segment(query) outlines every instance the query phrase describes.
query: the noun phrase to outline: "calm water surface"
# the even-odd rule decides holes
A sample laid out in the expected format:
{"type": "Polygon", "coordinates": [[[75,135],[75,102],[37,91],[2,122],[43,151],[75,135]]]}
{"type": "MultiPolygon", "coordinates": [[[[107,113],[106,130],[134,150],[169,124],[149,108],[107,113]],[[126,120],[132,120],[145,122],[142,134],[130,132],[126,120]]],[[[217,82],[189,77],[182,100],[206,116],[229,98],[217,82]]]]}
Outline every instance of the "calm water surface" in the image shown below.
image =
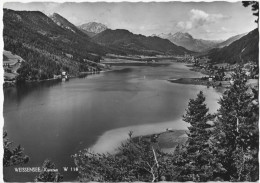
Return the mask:
{"type": "MultiPolygon", "coordinates": [[[[41,166],[44,160],[48,158],[54,162],[66,181],[75,180],[78,174],[74,172],[64,172],[62,167],[74,167],[73,161],[71,155],[84,148],[90,147],[96,151],[101,152],[112,150],[117,143],[126,137],[129,130],[133,130],[135,135],[147,134],[163,130],[168,127],[179,129],[184,129],[188,126],[180,120],[190,98],[194,98],[199,91],[203,90],[207,98],[207,102],[211,111],[215,111],[218,107],[217,100],[221,95],[212,89],[208,89],[204,86],[199,86],[176,84],[171,83],[165,80],[169,78],[192,77],[198,77],[202,74],[191,71],[181,63],[173,63],[169,65],[153,66],[114,66],[114,71],[102,73],[98,75],[94,75],[79,79],[80,78],[71,79],[67,82],[63,82],[51,81],[14,88],[9,88],[4,91],[4,117],[5,123],[4,127],[8,132],[9,138],[17,144],[21,144],[24,148],[26,154],[30,156],[31,161],[23,167],[36,167],[41,166]]],[[[9,181],[32,181],[37,174],[31,173],[15,173],[14,167],[4,169],[4,177],[9,181]]]]}

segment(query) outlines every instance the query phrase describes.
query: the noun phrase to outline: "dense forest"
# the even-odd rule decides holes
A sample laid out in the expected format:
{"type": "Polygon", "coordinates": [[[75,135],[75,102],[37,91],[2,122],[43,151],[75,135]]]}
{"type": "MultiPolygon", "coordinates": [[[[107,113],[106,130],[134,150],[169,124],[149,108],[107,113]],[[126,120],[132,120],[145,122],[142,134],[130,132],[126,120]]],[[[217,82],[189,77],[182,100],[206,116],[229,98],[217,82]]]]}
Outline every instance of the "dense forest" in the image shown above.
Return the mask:
{"type": "Polygon", "coordinates": [[[104,55],[105,53],[104,49],[97,44],[92,42],[87,35],[79,31],[75,33],[70,30],[59,26],[50,18],[40,12],[13,11],[13,10],[4,9],[4,18],[3,16],[4,28],[3,32],[4,40],[4,49],[10,51],[14,54],[21,56],[25,61],[22,66],[18,71],[20,75],[18,80],[34,80],[52,78],[53,74],[57,74],[62,71],[66,71],[75,76],[79,71],[88,71],[88,64],[84,63],[84,59],[91,60],[97,62],[101,59],[99,55],[104,55]]]}

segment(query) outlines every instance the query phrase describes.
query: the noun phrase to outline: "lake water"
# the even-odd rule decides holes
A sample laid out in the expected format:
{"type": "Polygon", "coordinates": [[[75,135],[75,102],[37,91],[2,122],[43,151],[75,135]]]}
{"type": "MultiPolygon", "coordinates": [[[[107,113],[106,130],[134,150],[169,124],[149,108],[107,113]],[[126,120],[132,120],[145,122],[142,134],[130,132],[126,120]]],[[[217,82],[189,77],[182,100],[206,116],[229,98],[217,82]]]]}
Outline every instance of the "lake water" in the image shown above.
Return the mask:
{"type": "MultiPolygon", "coordinates": [[[[14,88],[9,88],[4,90],[4,129],[7,130],[9,139],[16,145],[20,144],[25,148],[25,153],[31,157],[30,162],[21,167],[36,167],[41,166],[44,160],[48,158],[54,162],[61,173],[64,177],[64,181],[71,181],[76,179],[78,173],[69,171],[64,172],[62,167],[75,167],[71,156],[80,150],[86,148],[91,148],[95,151],[99,152],[112,151],[117,146],[119,142],[126,138],[129,130],[133,130],[135,135],[148,134],[162,131],[169,127],[175,129],[187,129],[187,124],[181,121],[181,117],[184,113],[190,98],[195,98],[199,91],[203,90],[207,98],[207,102],[211,112],[217,111],[218,106],[217,101],[221,95],[212,88],[208,89],[204,86],[187,85],[170,83],[166,80],[170,78],[191,77],[201,77],[200,73],[191,71],[181,63],[173,63],[169,64],[154,66],[114,66],[113,71],[102,73],[98,75],[92,75],[85,78],[75,78],[65,82],[51,81],[26,85],[14,88]]],[[[9,181],[32,181],[38,173],[15,173],[14,167],[4,168],[4,177],[9,181]]]]}

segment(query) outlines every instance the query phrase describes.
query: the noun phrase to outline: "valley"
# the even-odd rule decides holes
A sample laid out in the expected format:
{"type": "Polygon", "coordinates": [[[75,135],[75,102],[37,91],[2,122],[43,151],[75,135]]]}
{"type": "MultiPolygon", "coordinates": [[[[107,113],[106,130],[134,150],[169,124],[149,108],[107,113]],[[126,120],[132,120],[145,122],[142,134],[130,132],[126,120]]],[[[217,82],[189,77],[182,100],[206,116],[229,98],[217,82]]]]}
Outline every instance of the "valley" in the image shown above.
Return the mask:
{"type": "MultiPolygon", "coordinates": [[[[47,16],[40,12],[27,12],[4,9],[4,49],[11,52],[12,54],[20,56],[24,60],[17,71],[10,73],[15,73],[13,82],[38,81],[55,78],[63,72],[67,72],[72,77],[80,76],[80,73],[91,73],[93,70],[99,72],[110,66],[101,66],[99,62],[106,64],[131,62],[133,60],[145,63],[177,58],[185,58],[185,55],[193,55],[196,57],[206,56],[210,59],[212,63],[230,62],[234,64],[234,60],[241,62],[247,62],[247,54],[250,55],[249,59],[254,62],[257,56],[250,53],[255,51],[256,45],[246,47],[246,45],[240,45],[241,57],[240,54],[224,51],[230,49],[234,50],[231,45],[235,45],[240,44],[238,39],[246,39],[244,34],[236,36],[224,41],[214,41],[198,39],[194,39],[190,34],[178,32],[174,34],[163,34],[150,36],[136,35],[127,30],[120,29],[112,30],[100,23],[92,22],[76,26],[57,13],[47,16]],[[232,58],[227,54],[238,55],[232,58]]],[[[251,35],[258,35],[254,31],[251,35]]]]}
{"type": "Polygon", "coordinates": [[[257,182],[259,178],[259,64],[259,34],[258,27],[259,5],[257,1],[229,2],[168,2],[30,2],[26,3],[8,2],[4,4],[3,15],[3,116],[4,120],[3,133],[4,154],[3,159],[3,181],[8,182],[141,182],[220,182],[257,182]]]}

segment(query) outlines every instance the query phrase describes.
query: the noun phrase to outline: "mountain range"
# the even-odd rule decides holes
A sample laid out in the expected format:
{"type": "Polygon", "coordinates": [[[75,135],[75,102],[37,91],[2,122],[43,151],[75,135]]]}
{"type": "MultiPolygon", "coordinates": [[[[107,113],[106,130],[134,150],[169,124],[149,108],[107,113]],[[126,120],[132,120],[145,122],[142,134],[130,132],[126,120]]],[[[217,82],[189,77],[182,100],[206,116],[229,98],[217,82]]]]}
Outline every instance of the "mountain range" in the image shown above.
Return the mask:
{"type": "Polygon", "coordinates": [[[192,53],[191,51],[181,47],[179,47],[171,43],[167,40],[159,39],[161,38],[147,37],[142,35],[138,35],[134,34],[127,30],[121,29],[112,30],[103,24],[95,22],[90,22],[85,24],[78,26],[78,28],[92,38],[92,40],[101,45],[112,48],[116,50],[123,50],[129,54],[142,54],[146,55],[167,54],[180,54],[182,55],[186,53],[192,53]]]}
{"type": "Polygon", "coordinates": [[[83,60],[87,59],[98,62],[101,57],[109,53],[120,55],[126,55],[130,54],[141,55],[150,55],[154,56],[158,54],[177,54],[181,55],[192,52],[182,47],[176,45],[165,39],[144,36],[134,34],[126,30],[111,30],[99,24],[92,23],[87,25],[91,28],[86,29],[86,26],[77,27],[59,14],[55,13],[48,17],[43,13],[39,11],[16,11],[8,9],[4,9],[3,21],[4,27],[3,31],[4,45],[4,50],[10,51],[14,54],[21,56],[25,61],[19,70],[21,78],[28,80],[32,80],[52,78],[54,74],[59,74],[62,70],[74,75],[82,71],[87,71],[89,67],[97,67],[87,63],[83,60]],[[95,35],[92,39],[82,28],[93,32],[95,35]],[[94,28],[90,26],[92,24],[94,28]]]}
{"type": "Polygon", "coordinates": [[[258,61],[258,30],[255,30],[244,36],[240,35],[231,38],[223,42],[202,40],[195,39],[187,33],[177,33],[173,35],[169,35],[176,44],[167,39],[156,36],[146,36],[139,34],[134,34],[127,30],[121,29],[112,30],[101,24],[97,23],[93,23],[84,24],[78,27],[73,24],[59,14],[55,13],[48,17],[44,13],[37,11],[17,11],[4,9],[3,23],[4,23],[3,35],[4,41],[4,49],[22,57],[25,61],[19,70],[20,76],[27,80],[52,78],[53,74],[57,74],[63,71],[67,71],[73,76],[82,71],[86,71],[91,67],[97,67],[97,65],[90,64],[85,62],[85,59],[97,62],[104,56],[109,53],[120,55],[145,55],[149,56],[162,55],[175,55],[194,54],[195,52],[181,46],[177,46],[176,43],[186,46],[192,45],[194,50],[201,50],[208,49],[216,45],[222,48],[216,48],[206,52],[207,56],[211,58],[213,62],[228,62],[233,63],[237,61],[247,61],[251,60],[258,61]],[[93,33],[90,37],[88,33],[93,33]]]}
{"type": "Polygon", "coordinates": [[[117,49],[121,49],[124,50],[129,53],[134,54],[134,53],[143,54],[153,55],[160,54],[169,54],[182,55],[186,53],[194,53],[180,46],[177,46],[169,41],[169,40],[151,36],[149,37],[139,34],[139,35],[131,33],[130,31],[122,29],[110,30],[112,29],[106,29],[106,30],[98,34],[92,38],[94,41],[102,45],[110,47],[117,49]]]}
{"type": "Polygon", "coordinates": [[[220,48],[228,45],[245,35],[246,34],[237,35],[230,38],[224,41],[222,40],[210,40],[196,39],[191,35],[188,33],[178,32],[174,34],[171,33],[167,34],[163,34],[163,33],[158,35],[154,35],[162,38],[170,40],[171,42],[175,44],[183,47],[189,50],[191,50],[197,52],[202,52],[207,51],[214,48],[220,48]]]}

